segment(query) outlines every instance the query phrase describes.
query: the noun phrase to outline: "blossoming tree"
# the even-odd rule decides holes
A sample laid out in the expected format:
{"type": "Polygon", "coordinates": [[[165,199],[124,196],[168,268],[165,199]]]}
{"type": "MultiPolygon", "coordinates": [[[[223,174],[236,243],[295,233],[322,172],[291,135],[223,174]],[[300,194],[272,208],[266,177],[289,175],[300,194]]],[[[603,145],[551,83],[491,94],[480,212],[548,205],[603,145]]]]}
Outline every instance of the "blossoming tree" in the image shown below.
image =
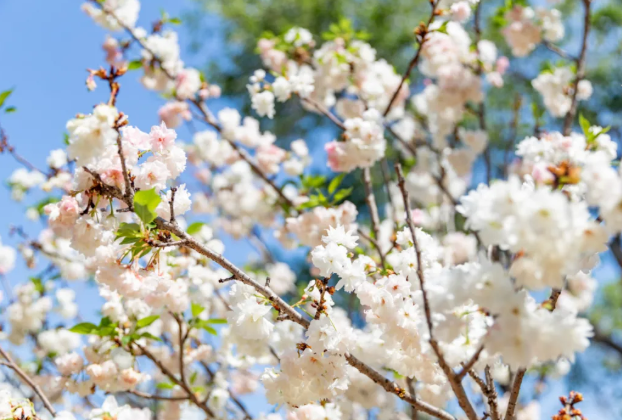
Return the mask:
{"type": "MultiPolygon", "coordinates": [[[[579,103],[592,95],[592,84],[585,80],[592,1],[581,0],[585,17],[579,52],[572,55],[554,44],[565,36],[560,11],[513,2],[501,9],[502,32],[515,60],[498,56],[495,44],[483,38],[480,20],[486,6],[476,1],[432,0],[428,15],[414,28],[412,60],[400,74],[346,21],[338,22],[321,38],[298,26],[258,40],[257,48],[264,66],[249,76],[248,89],[254,114],[242,117],[236,109],[211,110],[209,101],[222,95],[206,74],[183,64],[174,27],[179,21],[164,14],[149,30],[136,26],[140,6],[137,0],[91,0],[82,6],[88,16],[112,33],[103,43],[106,66],[90,71],[85,85],[97,95],[93,108],[67,122],[67,149],[51,151],[45,168],[36,168],[15,149],[8,133],[0,130],[0,149],[23,165],[8,180],[17,201],[39,187],[48,197],[27,210],[31,218],[45,217],[47,227],[34,239],[17,227],[11,233],[23,238],[19,251],[29,268],[44,260],[48,268],[3,295],[0,362],[12,389],[0,392],[0,419],[162,419],[201,418],[321,420],[412,418],[513,420],[540,418],[539,408],[526,384],[530,375],[540,382],[566,373],[576,354],[588,348],[594,327],[581,315],[591,306],[596,283],[589,274],[609,248],[621,252],[615,238],[622,229],[622,178],[614,165],[618,147],[604,128],[592,125],[578,113],[579,103]],[[536,121],[531,137],[510,139],[503,147],[488,141],[486,98],[496,95],[513,63],[518,63],[542,43],[561,57],[558,66],[545,69],[531,83],[546,108],[535,107],[536,121]],[[333,124],[340,134],[315,154],[311,139],[296,139],[285,150],[261,124],[295,101],[333,124]],[[116,102],[131,74],[139,74],[142,85],[166,98],[158,114],[161,123],[152,127],[133,127],[130,110],[117,109],[116,102]],[[91,278],[103,301],[98,320],[82,320],[75,285],[91,278]],[[260,248],[262,258],[238,266],[228,259],[237,252],[218,239],[223,235],[249,239],[260,248]],[[287,261],[277,261],[263,241],[268,236],[286,253],[305,252],[309,282],[303,284],[287,261]],[[178,142],[176,128],[184,124],[203,125],[188,144],[178,142]],[[243,401],[246,395],[263,395],[273,411],[260,413],[243,401]],[[308,173],[312,158],[326,160],[329,178],[308,173]],[[561,120],[561,131],[541,126],[543,112],[561,120]],[[415,93],[411,81],[420,75],[426,78],[424,89],[415,93]],[[358,207],[348,199],[360,192],[366,204],[358,207]],[[485,174],[481,183],[472,182],[477,172],[485,174]],[[354,187],[341,187],[346,177],[354,187]]],[[[581,393],[561,398],[562,406],[555,419],[580,419],[581,393]]],[[[0,276],[11,276],[17,251],[5,245],[0,251],[0,276]]],[[[10,90],[0,94],[2,118],[10,118],[10,90]]],[[[511,126],[519,125],[522,105],[518,102],[511,126]]]]}

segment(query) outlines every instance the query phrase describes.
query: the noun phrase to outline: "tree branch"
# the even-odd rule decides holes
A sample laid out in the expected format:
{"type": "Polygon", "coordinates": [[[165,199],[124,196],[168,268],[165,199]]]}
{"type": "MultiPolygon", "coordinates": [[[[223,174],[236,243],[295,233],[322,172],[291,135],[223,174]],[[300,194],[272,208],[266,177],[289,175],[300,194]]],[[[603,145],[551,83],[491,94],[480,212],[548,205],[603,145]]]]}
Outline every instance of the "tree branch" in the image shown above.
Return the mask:
{"type": "Polygon", "coordinates": [[[418,28],[421,39],[417,50],[414,56],[411,60],[397,88],[392,96],[390,101],[383,113],[383,117],[386,117],[390,112],[403,85],[418,62],[428,33],[430,24],[432,23],[436,14],[436,9],[440,0],[432,0],[430,3],[432,9],[426,25],[418,28]]]}
{"type": "Polygon", "coordinates": [[[375,245],[381,261],[382,267],[385,268],[385,257],[377,241],[379,240],[379,227],[380,223],[378,210],[374,194],[370,168],[363,168],[363,180],[366,192],[365,199],[367,205],[370,213],[371,223],[372,228],[376,242],[375,245]]]}
{"type": "Polygon", "coordinates": [[[580,55],[576,61],[577,67],[577,75],[573,84],[574,88],[572,94],[571,103],[571,107],[564,119],[563,130],[563,135],[566,136],[570,135],[574,119],[576,115],[578,104],[577,95],[579,82],[585,78],[585,73],[588,37],[591,26],[591,0],[583,0],[584,10],[584,27],[580,55]]]}
{"type": "Polygon", "coordinates": [[[520,368],[516,373],[513,383],[504,420],[514,420],[514,412],[516,408],[518,398],[523,379],[526,372],[526,368],[520,368]]]}
{"type": "Polygon", "coordinates": [[[1,346],[0,349],[0,354],[7,362],[2,364],[13,370],[21,379],[24,382],[30,387],[41,400],[44,406],[49,412],[53,417],[56,417],[56,411],[45,394],[39,386],[35,384],[32,380],[13,360],[9,353],[5,351],[1,346]]]}
{"type": "Polygon", "coordinates": [[[205,402],[201,401],[185,382],[179,379],[159,360],[146,348],[139,344],[134,342],[134,345],[140,349],[141,353],[153,362],[160,370],[163,373],[173,382],[180,387],[186,392],[188,399],[204,412],[209,417],[214,418],[216,417],[213,411],[209,408],[205,402]]]}

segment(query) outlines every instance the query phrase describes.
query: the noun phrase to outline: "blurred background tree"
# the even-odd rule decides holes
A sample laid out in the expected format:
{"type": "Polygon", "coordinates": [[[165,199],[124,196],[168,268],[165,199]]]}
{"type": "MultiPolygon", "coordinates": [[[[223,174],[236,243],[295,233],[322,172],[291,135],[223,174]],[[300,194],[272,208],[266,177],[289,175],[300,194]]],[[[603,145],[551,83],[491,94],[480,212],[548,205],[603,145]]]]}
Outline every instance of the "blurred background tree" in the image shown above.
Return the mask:
{"type": "MultiPolygon", "coordinates": [[[[293,26],[305,27],[317,36],[328,30],[329,26],[343,18],[349,19],[355,28],[368,34],[368,42],[377,50],[378,55],[394,65],[398,73],[404,72],[416,49],[413,30],[429,11],[428,0],[194,0],[194,7],[182,19],[191,30],[193,50],[199,52],[207,39],[222,37],[223,44],[236,46],[205,63],[204,70],[210,80],[222,86],[236,106],[250,114],[250,100],[246,90],[249,75],[263,65],[256,51],[257,40],[267,31],[278,35],[293,26]]],[[[540,97],[530,83],[542,70],[563,64],[570,65],[579,54],[583,25],[583,1],[567,0],[552,5],[562,11],[565,20],[565,38],[551,49],[542,43],[529,57],[513,59],[500,31],[504,25],[504,11],[516,4],[526,5],[528,0],[481,0],[481,38],[493,41],[502,48],[499,54],[511,58],[511,65],[503,88],[486,97],[485,118],[492,147],[493,178],[503,176],[501,168],[512,157],[513,144],[539,131],[561,130],[563,122],[546,114],[540,97]]],[[[611,127],[609,133],[620,146],[622,99],[622,0],[593,0],[587,66],[587,78],[595,86],[591,99],[580,103],[579,112],[593,124],[611,127]]],[[[600,386],[601,374],[614,381],[622,369],[622,281],[610,282],[612,275],[601,276],[598,281],[610,283],[603,287],[590,317],[597,328],[594,341],[599,344],[583,356],[568,379],[576,385],[580,382],[600,386]],[[600,374],[593,375],[595,366],[600,374]]],[[[286,109],[280,109],[278,125],[265,125],[283,142],[312,135],[323,129],[332,132],[333,128],[324,118],[304,111],[301,106],[289,101],[286,109]],[[294,132],[294,137],[284,138],[282,134],[294,132]]],[[[613,239],[617,255],[604,255],[605,272],[619,276],[622,259],[619,237],[613,239]]],[[[411,89],[415,92],[422,90],[423,78],[415,69],[411,75],[411,89]]],[[[378,181],[376,195],[381,208],[386,196],[380,188],[382,175],[377,167],[374,179],[378,181]]],[[[479,124],[477,117],[474,113],[466,116],[461,125],[475,128],[479,124]]],[[[349,198],[360,208],[365,207],[362,195],[349,198]]],[[[551,6],[554,1],[531,1],[530,6],[551,6]]],[[[472,17],[466,27],[474,42],[475,34],[472,17]]],[[[330,177],[330,172],[321,161],[316,170],[330,177]]],[[[604,394],[622,395],[622,391],[614,387],[604,394]]],[[[475,176],[474,183],[484,179],[483,169],[475,176]]],[[[359,180],[350,175],[345,183],[355,183],[359,180]]],[[[310,274],[303,269],[300,276],[306,280],[310,274]]]]}

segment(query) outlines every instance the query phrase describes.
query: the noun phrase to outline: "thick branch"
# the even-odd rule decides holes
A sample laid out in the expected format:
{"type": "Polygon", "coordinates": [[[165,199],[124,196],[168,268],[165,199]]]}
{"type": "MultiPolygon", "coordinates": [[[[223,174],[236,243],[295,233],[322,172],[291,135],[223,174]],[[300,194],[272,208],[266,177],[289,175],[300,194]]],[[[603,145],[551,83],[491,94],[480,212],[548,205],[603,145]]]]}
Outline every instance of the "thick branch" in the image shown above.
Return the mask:
{"type": "Polygon", "coordinates": [[[425,282],[422,264],[421,250],[420,250],[411,214],[410,201],[405,186],[405,181],[402,170],[401,165],[397,162],[395,166],[398,178],[398,185],[401,191],[405,207],[407,223],[412,236],[413,245],[415,250],[417,261],[417,276],[419,277],[420,287],[423,299],[425,316],[429,332],[429,342],[437,357],[440,366],[448,380],[460,406],[470,420],[479,420],[475,412],[461,383],[461,378],[457,378],[451,368],[447,363],[438,344],[433,335],[433,327],[431,315],[431,310],[425,286],[425,282]]]}
{"type": "MultiPolygon", "coordinates": [[[[268,287],[256,281],[222,255],[216,253],[197,241],[180,228],[177,224],[158,217],[154,221],[158,229],[172,233],[180,238],[181,246],[194,250],[229,271],[235,279],[254,288],[260,294],[270,300],[275,308],[289,319],[305,328],[309,328],[310,322],[282,299],[268,287]]],[[[443,410],[417,400],[411,396],[405,391],[376,371],[353,356],[346,353],[345,358],[351,365],[390,392],[412,405],[417,404],[418,409],[443,420],[456,420],[453,416],[443,410]]],[[[188,386],[184,384],[145,348],[136,344],[143,353],[158,366],[165,375],[189,393],[189,399],[207,413],[208,407],[194,396],[188,386]]],[[[124,197],[121,191],[115,187],[108,186],[106,190],[113,197],[123,201],[124,197]]],[[[96,173],[89,171],[100,184],[102,178],[96,173]]]]}
{"type": "Polygon", "coordinates": [[[522,368],[516,372],[512,387],[504,420],[514,420],[514,414],[517,404],[518,397],[524,376],[526,372],[526,369],[522,368]]]}

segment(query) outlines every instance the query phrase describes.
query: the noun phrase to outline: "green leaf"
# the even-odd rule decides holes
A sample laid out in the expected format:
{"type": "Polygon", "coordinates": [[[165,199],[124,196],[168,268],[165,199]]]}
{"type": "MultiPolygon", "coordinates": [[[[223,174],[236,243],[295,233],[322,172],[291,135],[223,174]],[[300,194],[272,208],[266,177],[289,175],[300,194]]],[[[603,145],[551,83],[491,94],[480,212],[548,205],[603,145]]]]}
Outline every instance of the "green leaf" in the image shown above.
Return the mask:
{"type": "Polygon", "coordinates": [[[200,327],[209,333],[215,336],[217,336],[217,331],[213,328],[208,325],[203,325],[200,327]]]}
{"type": "Polygon", "coordinates": [[[5,108],[5,113],[13,113],[17,111],[17,108],[13,106],[12,106],[5,108]]]}
{"type": "Polygon", "coordinates": [[[182,22],[180,18],[175,17],[174,18],[170,18],[166,21],[174,25],[180,25],[182,22]]]}
{"type": "Polygon", "coordinates": [[[113,323],[111,319],[109,317],[105,317],[101,319],[100,323],[100,327],[115,326],[116,326],[116,323],[113,323]]]}
{"type": "Polygon", "coordinates": [[[581,114],[579,114],[579,122],[585,136],[586,135],[587,136],[589,132],[589,130],[591,126],[590,122],[581,114]]]}
{"type": "Polygon", "coordinates": [[[207,320],[204,322],[211,324],[227,324],[227,320],[226,319],[218,318],[212,318],[207,320]]]}
{"type": "Polygon", "coordinates": [[[340,202],[342,200],[348,197],[352,192],[353,188],[351,186],[350,188],[344,189],[339,190],[334,196],[333,199],[333,203],[336,204],[340,202]]]}
{"type": "Polygon", "coordinates": [[[320,188],[324,185],[326,181],[326,177],[325,176],[317,175],[309,175],[301,178],[302,183],[303,187],[308,189],[315,188],[320,188]]]}
{"type": "Polygon", "coordinates": [[[136,325],[137,329],[143,328],[148,326],[150,325],[157,320],[161,316],[157,315],[152,315],[141,319],[136,322],[136,325]]]}
{"type": "Polygon", "coordinates": [[[144,332],[140,334],[140,337],[152,339],[158,341],[162,342],[162,339],[152,334],[147,332],[144,332]]]}
{"type": "Polygon", "coordinates": [[[332,179],[328,187],[328,193],[332,195],[334,193],[341,183],[346,175],[346,173],[344,172],[332,179]]]}
{"type": "Polygon", "coordinates": [[[196,324],[197,326],[198,327],[203,329],[209,333],[216,336],[217,335],[217,331],[212,327],[210,326],[208,321],[202,320],[198,320],[196,324]]]}
{"type": "Polygon", "coordinates": [[[329,202],[328,200],[320,190],[317,195],[319,200],[320,205],[324,206],[328,206],[329,202]]]}
{"type": "Polygon", "coordinates": [[[109,336],[113,337],[117,335],[116,325],[112,325],[114,326],[104,327],[92,332],[92,333],[101,337],[105,337],[109,336]]]}
{"type": "Polygon", "coordinates": [[[190,379],[190,384],[192,385],[194,384],[196,380],[198,375],[198,371],[194,371],[191,376],[190,379]]]}
{"type": "Polygon", "coordinates": [[[447,20],[448,21],[444,21],[441,25],[436,31],[446,34],[447,34],[447,28],[449,21],[447,20]]]}
{"type": "Polygon", "coordinates": [[[155,210],[161,201],[160,194],[156,193],[155,188],[149,190],[136,192],[134,199],[134,205],[135,211],[139,218],[146,224],[151,223],[157,216],[155,210]]]}
{"type": "Polygon", "coordinates": [[[36,291],[37,291],[42,294],[45,290],[43,283],[41,278],[37,277],[30,277],[30,279],[34,286],[36,291]]]}
{"type": "Polygon", "coordinates": [[[319,206],[321,204],[319,196],[315,195],[311,195],[308,201],[304,203],[299,206],[298,207],[299,210],[307,209],[319,206]]]}
{"type": "MultiPolygon", "coordinates": [[[[130,238],[141,239],[141,231],[140,226],[136,223],[130,223],[122,222],[117,230],[116,234],[116,238],[130,238]]],[[[128,243],[130,242],[125,242],[128,243]]]]}
{"type": "Polygon", "coordinates": [[[126,345],[130,343],[134,338],[132,335],[125,335],[127,336],[123,336],[122,340],[121,338],[121,343],[124,345],[126,345]]]}
{"type": "Polygon", "coordinates": [[[133,244],[141,240],[141,238],[133,237],[125,237],[120,243],[121,245],[132,244],[133,244]]]}
{"type": "Polygon", "coordinates": [[[175,388],[175,384],[165,382],[161,382],[156,385],[156,388],[162,390],[171,390],[175,388]]]}
{"type": "Polygon", "coordinates": [[[205,308],[200,305],[195,303],[191,303],[191,309],[192,317],[195,318],[202,312],[203,312],[205,308]]]}
{"type": "Polygon", "coordinates": [[[95,325],[91,323],[80,323],[68,330],[70,331],[79,334],[94,334],[97,330],[98,332],[98,327],[95,325]]]}
{"type": "Polygon", "coordinates": [[[4,104],[6,100],[12,93],[14,89],[13,88],[8,90],[7,90],[0,93],[0,106],[1,108],[4,104]]]}
{"type": "Polygon", "coordinates": [[[193,235],[199,232],[205,223],[203,222],[195,222],[191,224],[190,224],[187,229],[186,232],[191,235],[193,235]]]}
{"type": "Polygon", "coordinates": [[[143,66],[143,64],[141,60],[134,60],[128,63],[128,71],[137,70],[142,68],[143,66]]]}

